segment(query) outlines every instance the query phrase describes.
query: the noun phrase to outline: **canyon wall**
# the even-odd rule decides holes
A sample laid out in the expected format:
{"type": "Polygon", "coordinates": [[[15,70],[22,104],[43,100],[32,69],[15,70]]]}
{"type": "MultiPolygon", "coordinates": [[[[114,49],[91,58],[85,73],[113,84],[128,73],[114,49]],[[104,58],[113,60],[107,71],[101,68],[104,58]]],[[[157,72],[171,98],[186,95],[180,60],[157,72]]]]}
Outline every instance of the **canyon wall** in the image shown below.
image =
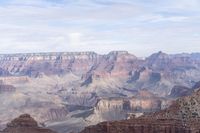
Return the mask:
{"type": "Polygon", "coordinates": [[[138,118],[132,118],[128,120],[105,122],[98,124],[94,126],[90,126],[86,128],[81,132],[79,133],[200,133],[200,126],[199,128],[200,122],[200,110],[199,106],[200,102],[199,98],[200,94],[200,90],[195,91],[191,96],[188,96],[180,98],[175,102],[168,108],[157,112],[144,115],[138,118]]]}
{"type": "Polygon", "coordinates": [[[83,81],[79,86],[87,86],[93,83],[93,81],[103,78],[121,78],[125,80],[128,84],[123,86],[127,89],[132,89],[136,90],[145,88],[150,90],[152,92],[164,96],[168,95],[174,85],[182,85],[190,87],[196,83],[200,77],[200,60],[198,54],[182,54],[170,55],[160,52],[154,54],[144,59],[139,58],[125,51],[113,51],[108,54],[100,55],[94,52],[78,52],[44,53],[15,54],[0,55],[0,79],[6,82],[17,81],[25,82],[29,80],[28,77],[33,77],[35,78],[40,77],[43,75],[64,75],[70,73],[80,76],[83,81]]]}
{"type": "Polygon", "coordinates": [[[178,97],[190,95],[195,89],[200,78],[200,54],[179,54],[171,55],[160,52],[153,54],[146,58],[139,58],[125,51],[114,51],[107,54],[102,55],[92,52],[35,53],[23,54],[14,54],[0,55],[0,83],[2,86],[0,89],[0,107],[0,127],[4,128],[6,123],[22,113],[27,113],[34,117],[39,123],[43,123],[48,126],[53,127],[61,133],[65,133],[66,126],[69,132],[75,129],[81,129],[85,126],[104,121],[113,120],[121,120],[133,117],[167,108],[178,97]]]}

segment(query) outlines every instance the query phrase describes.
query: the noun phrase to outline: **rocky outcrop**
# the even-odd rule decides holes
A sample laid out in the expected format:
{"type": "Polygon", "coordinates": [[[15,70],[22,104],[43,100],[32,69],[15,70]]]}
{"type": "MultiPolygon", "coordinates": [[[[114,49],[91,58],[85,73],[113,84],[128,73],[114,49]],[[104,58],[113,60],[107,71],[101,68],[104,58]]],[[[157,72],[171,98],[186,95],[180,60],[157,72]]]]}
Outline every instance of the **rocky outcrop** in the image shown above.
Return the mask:
{"type": "Polygon", "coordinates": [[[12,121],[11,122],[7,124],[7,128],[6,128],[0,133],[55,133],[55,132],[48,129],[43,129],[45,128],[38,127],[37,123],[30,115],[26,114],[25,114],[23,115],[22,115],[12,121]]]}
{"type": "MultiPolygon", "coordinates": [[[[19,106],[17,110],[17,107],[16,110],[22,111],[26,113],[31,114],[38,122],[43,123],[47,121],[59,121],[65,119],[68,113],[69,113],[67,109],[64,105],[57,104],[52,102],[43,102],[41,101],[37,102],[25,99],[26,102],[25,105],[21,106],[19,106]]],[[[14,114],[14,111],[13,112],[14,114]]]]}
{"type": "Polygon", "coordinates": [[[121,97],[115,98],[103,98],[99,99],[94,109],[94,113],[86,119],[89,121],[93,121],[94,120],[97,122],[107,121],[118,120],[126,119],[130,117],[132,117],[132,115],[136,115],[136,116],[146,113],[158,111],[166,108],[170,105],[171,105],[171,100],[170,100],[163,98],[157,97],[151,93],[150,93],[146,90],[140,90],[137,95],[133,97],[127,98],[119,98],[121,97]]]}
{"type": "Polygon", "coordinates": [[[146,90],[142,90],[138,91],[138,94],[133,97],[127,98],[108,98],[100,99],[97,104],[95,109],[101,112],[102,112],[110,110],[118,110],[130,112],[153,112],[161,109],[162,102],[166,100],[163,98],[157,97],[153,94],[149,92],[146,90]]]}
{"type": "Polygon", "coordinates": [[[104,99],[100,100],[97,104],[96,109],[97,110],[101,112],[103,112],[111,110],[119,110],[123,111],[138,112],[150,112],[157,111],[161,109],[162,99],[157,99],[139,98],[141,99],[136,98],[132,97],[134,98],[116,98],[104,99]]]}
{"type": "Polygon", "coordinates": [[[191,89],[200,78],[200,54],[181,54],[171,55],[161,52],[156,53],[144,59],[136,57],[125,51],[114,51],[104,55],[100,55],[93,52],[77,52],[25,54],[0,55],[0,79],[4,84],[13,85],[18,89],[13,93],[2,93],[0,97],[1,102],[0,105],[0,127],[23,112],[30,114],[40,123],[45,122],[46,126],[60,126],[65,127],[69,126],[74,122],[77,127],[82,121],[82,125],[91,124],[95,121],[117,120],[124,119],[130,114],[151,112],[167,108],[172,102],[172,100],[184,95],[188,95],[187,89],[172,87],[179,85],[186,86],[191,89]],[[70,111],[64,109],[65,105],[82,106],[86,108],[85,110],[74,109],[70,111]],[[170,92],[172,92],[172,97],[169,97],[170,92]]]}
{"type": "Polygon", "coordinates": [[[173,87],[169,96],[169,97],[174,98],[176,98],[180,97],[187,96],[191,95],[196,89],[200,88],[200,82],[196,82],[193,87],[190,88],[188,87],[177,85],[173,87]]]}
{"type": "Polygon", "coordinates": [[[32,53],[28,54],[20,54],[4,55],[0,55],[0,62],[2,65],[2,69],[7,70],[14,75],[27,75],[31,77],[35,77],[39,74],[41,73],[45,73],[47,75],[58,74],[63,74],[72,71],[75,73],[79,74],[86,73],[94,63],[94,62],[100,58],[102,58],[100,56],[93,52],[73,52],[69,53],[65,52],[67,53],[40,53],[36,54],[32,53]]]}
{"type": "Polygon", "coordinates": [[[188,95],[192,94],[193,91],[194,90],[184,86],[174,86],[171,91],[170,97],[176,98],[184,96],[188,96],[188,95]]]}
{"type": "Polygon", "coordinates": [[[161,108],[162,103],[162,99],[150,98],[133,98],[131,99],[130,100],[130,110],[133,112],[150,112],[159,111],[162,107],[161,108]]]}
{"type": "MultiPolygon", "coordinates": [[[[161,119],[153,120],[142,119],[139,119],[135,120],[129,120],[117,122],[104,122],[97,125],[88,127],[80,133],[192,133],[189,127],[185,127],[182,123],[182,122],[177,120],[171,119],[173,120],[168,119],[168,120],[161,119]]],[[[195,133],[197,133],[196,131],[195,133]]]]}
{"type": "Polygon", "coordinates": [[[144,115],[138,118],[133,118],[129,120],[118,121],[112,122],[104,122],[97,125],[88,127],[80,133],[199,133],[200,131],[200,107],[199,109],[200,103],[200,90],[199,90],[195,92],[190,96],[180,98],[175,102],[168,108],[159,112],[153,113],[147,114],[149,115],[144,115]]]}
{"type": "Polygon", "coordinates": [[[191,88],[194,90],[200,88],[200,81],[198,82],[196,82],[194,86],[191,88]]]}

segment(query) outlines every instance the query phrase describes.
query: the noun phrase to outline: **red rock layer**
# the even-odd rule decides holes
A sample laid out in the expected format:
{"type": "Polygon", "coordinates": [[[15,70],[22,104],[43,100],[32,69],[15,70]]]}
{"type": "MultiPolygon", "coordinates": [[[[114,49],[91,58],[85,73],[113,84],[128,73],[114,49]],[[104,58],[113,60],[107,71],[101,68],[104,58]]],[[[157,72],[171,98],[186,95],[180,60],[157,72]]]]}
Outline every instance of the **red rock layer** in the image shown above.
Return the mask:
{"type": "Polygon", "coordinates": [[[132,120],[129,120],[117,122],[104,122],[99,124],[95,126],[91,126],[82,131],[81,133],[192,133],[190,128],[186,126],[182,123],[182,121],[171,119],[156,119],[158,120],[152,119],[136,119],[132,120]]]}

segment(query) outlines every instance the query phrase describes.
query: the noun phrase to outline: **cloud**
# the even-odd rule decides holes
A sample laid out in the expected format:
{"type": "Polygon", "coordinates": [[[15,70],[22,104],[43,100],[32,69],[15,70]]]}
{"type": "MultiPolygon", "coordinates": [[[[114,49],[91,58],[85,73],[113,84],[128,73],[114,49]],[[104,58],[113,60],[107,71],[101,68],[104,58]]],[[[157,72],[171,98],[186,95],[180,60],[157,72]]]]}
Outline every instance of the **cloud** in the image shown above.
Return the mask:
{"type": "Polygon", "coordinates": [[[199,0],[170,0],[166,1],[148,0],[76,0],[8,0],[0,2],[0,15],[1,19],[0,24],[0,52],[3,53],[30,52],[55,51],[88,51],[93,50],[100,53],[106,53],[112,50],[127,50],[139,56],[146,56],[153,52],[161,50],[166,51],[171,53],[175,52],[200,51],[198,44],[200,41],[199,37],[197,36],[200,32],[199,23],[200,19],[199,15],[200,11],[200,5],[199,0]]]}

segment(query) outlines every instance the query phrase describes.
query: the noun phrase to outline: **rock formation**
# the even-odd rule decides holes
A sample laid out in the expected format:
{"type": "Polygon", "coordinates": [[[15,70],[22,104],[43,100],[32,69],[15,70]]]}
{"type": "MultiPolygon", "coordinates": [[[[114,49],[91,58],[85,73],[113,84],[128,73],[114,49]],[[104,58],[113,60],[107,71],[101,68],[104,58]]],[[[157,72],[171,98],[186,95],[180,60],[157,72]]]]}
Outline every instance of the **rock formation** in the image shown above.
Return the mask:
{"type": "Polygon", "coordinates": [[[179,97],[186,96],[190,95],[193,91],[194,90],[184,86],[174,86],[171,91],[170,97],[176,98],[179,97]]]}
{"type": "Polygon", "coordinates": [[[27,113],[34,117],[40,123],[44,123],[49,127],[63,133],[76,129],[80,129],[86,126],[103,121],[124,119],[132,115],[152,112],[164,109],[170,105],[174,99],[180,96],[191,94],[199,85],[192,88],[200,78],[200,57],[198,53],[192,54],[177,54],[171,55],[161,52],[155,53],[146,58],[139,58],[125,51],[114,51],[107,54],[101,55],[94,52],[78,52],[44,53],[12,54],[0,55],[0,80],[2,85],[10,85],[8,86],[2,86],[0,90],[0,128],[3,128],[7,122],[18,116],[22,113],[27,113]],[[188,88],[181,89],[184,85],[188,88]],[[12,85],[15,89],[10,89],[12,85]]]}
{"type": "Polygon", "coordinates": [[[199,71],[200,67],[200,60],[198,54],[183,54],[169,55],[165,53],[160,52],[153,54],[145,59],[141,59],[125,51],[113,51],[106,55],[100,55],[93,52],[74,52],[52,53],[40,53],[20,54],[16,54],[0,55],[0,75],[6,77],[11,76],[17,77],[22,76],[35,77],[39,77],[42,75],[64,75],[68,73],[72,73],[81,76],[83,81],[80,84],[80,86],[87,86],[93,83],[96,79],[109,77],[114,78],[122,78],[130,84],[132,89],[139,89],[148,88],[152,92],[164,95],[168,95],[174,85],[181,84],[185,86],[192,86],[200,77],[199,71]],[[165,88],[163,92],[163,87],[165,88]]]}
{"type": "MultiPolygon", "coordinates": [[[[88,127],[80,133],[192,133],[189,127],[184,127],[186,126],[182,125],[182,122],[177,120],[171,119],[173,120],[167,119],[169,120],[158,119],[156,120],[139,119],[135,120],[129,120],[117,122],[104,122],[97,125],[88,127]]],[[[196,131],[195,133],[197,133],[196,131]]]]}
{"type": "Polygon", "coordinates": [[[118,121],[108,122],[104,122],[97,125],[88,127],[84,129],[81,133],[200,133],[200,107],[199,109],[200,103],[200,90],[199,90],[195,92],[190,96],[180,98],[175,102],[168,108],[164,110],[157,112],[144,115],[138,118],[133,118],[129,120],[118,121]]]}
{"type": "Polygon", "coordinates": [[[169,97],[174,98],[182,97],[191,95],[196,89],[200,88],[200,82],[196,82],[193,87],[190,88],[185,86],[175,85],[172,89],[170,94],[169,97]]]}
{"type": "Polygon", "coordinates": [[[93,123],[98,122],[106,121],[121,120],[126,119],[133,116],[134,115],[139,116],[144,113],[154,112],[163,109],[167,108],[170,104],[171,106],[171,100],[170,100],[163,98],[158,97],[151,93],[150,93],[146,90],[142,90],[138,92],[138,94],[133,97],[127,98],[117,97],[119,98],[105,98],[99,99],[94,109],[93,114],[88,117],[87,116],[87,121],[93,121],[93,123]]]}
{"type": "Polygon", "coordinates": [[[24,114],[20,116],[9,123],[8,122],[7,127],[0,133],[55,133],[55,132],[48,129],[45,129],[40,127],[39,128],[37,123],[30,115],[26,114],[24,114]]]}

